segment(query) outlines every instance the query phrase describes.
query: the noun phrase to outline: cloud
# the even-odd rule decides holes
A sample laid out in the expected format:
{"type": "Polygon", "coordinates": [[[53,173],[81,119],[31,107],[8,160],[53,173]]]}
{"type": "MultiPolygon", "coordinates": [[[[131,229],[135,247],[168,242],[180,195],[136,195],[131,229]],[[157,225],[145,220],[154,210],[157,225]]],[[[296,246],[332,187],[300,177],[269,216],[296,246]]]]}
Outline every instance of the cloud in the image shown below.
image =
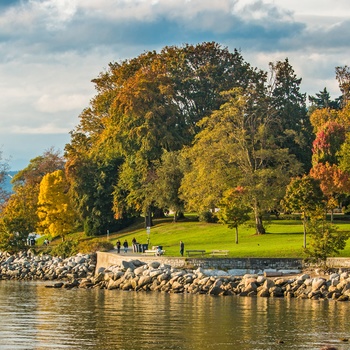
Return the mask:
{"type": "Polygon", "coordinates": [[[29,145],[38,148],[52,140],[61,145],[60,136],[69,139],[65,133],[73,129],[79,122],[79,115],[96,92],[91,82],[109,63],[135,57],[148,50],[159,50],[166,46],[199,43],[205,41],[215,41],[231,49],[240,49],[244,59],[254,66],[267,70],[269,61],[283,60],[288,57],[298,76],[303,78],[302,90],[313,95],[326,86],[333,96],[339,96],[339,91],[334,72],[335,66],[349,64],[350,52],[347,35],[350,29],[350,10],[347,0],[215,0],[0,0],[0,117],[0,132],[9,137],[2,139],[11,144],[15,153],[19,151],[17,144],[25,141],[28,145],[27,137],[36,135],[38,139],[46,135],[45,142],[29,145]]]}
{"type": "Polygon", "coordinates": [[[42,112],[49,113],[54,113],[62,111],[68,111],[77,109],[82,108],[87,101],[87,96],[80,94],[73,94],[71,95],[65,94],[57,96],[55,95],[43,94],[45,95],[40,96],[38,100],[35,104],[38,110],[42,112]]]}
{"type": "Polygon", "coordinates": [[[33,134],[37,134],[41,135],[46,134],[68,134],[71,129],[72,128],[61,128],[56,125],[52,123],[46,123],[45,125],[37,126],[39,127],[21,126],[14,126],[12,130],[14,134],[27,134],[25,135],[33,134]]]}

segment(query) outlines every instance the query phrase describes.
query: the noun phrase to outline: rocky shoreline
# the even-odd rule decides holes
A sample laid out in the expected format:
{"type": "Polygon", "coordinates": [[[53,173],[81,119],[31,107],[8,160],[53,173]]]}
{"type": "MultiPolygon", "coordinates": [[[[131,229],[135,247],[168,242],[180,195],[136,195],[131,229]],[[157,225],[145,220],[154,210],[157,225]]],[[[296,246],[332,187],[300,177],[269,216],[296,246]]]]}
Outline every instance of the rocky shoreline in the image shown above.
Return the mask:
{"type": "Polygon", "coordinates": [[[35,256],[29,251],[14,255],[0,252],[0,280],[33,280],[56,281],[46,287],[53,288],[96,288],[112,290],[117,289],[128,291],[154,291],[170,293],[180,293],[203,294],[219,296],[234,295],[252,297],[261,297],[296,298],[317,300],[322,299],[330,299],[340,301],[350,301],[350,275],[348,271],[330,271],[322,276],[318,276],[300,271],[299,274],[292,275],[278,271],[267,271],[254,274],[245,274],[239,277],[234,270],[225,271],[217,270],[175,268],[157,261],[147,263],[136,259],[129,261],[122,261],[119,265],[115,265],[95,271],[96,265],[96,255],[81,254],[65,259],[48,255],[35,256]]]}

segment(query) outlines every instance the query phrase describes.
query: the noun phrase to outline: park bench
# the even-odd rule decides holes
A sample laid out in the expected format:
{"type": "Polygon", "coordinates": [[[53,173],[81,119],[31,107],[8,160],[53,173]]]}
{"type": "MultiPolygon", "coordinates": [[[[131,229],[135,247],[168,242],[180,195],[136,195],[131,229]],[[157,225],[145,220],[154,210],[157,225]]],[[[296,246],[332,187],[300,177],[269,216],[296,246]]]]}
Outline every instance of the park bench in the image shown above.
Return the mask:
{"type": "Polygon", "coordinates": [[[212,256],[228,256],[229,250],[212,250],[211,255],[212,256]]]}
{"type": "Polygon", "coordinates": [[[186,250],[187,256],[194,255],[201,255],[203,257],[206,251],[204,250],[186,250]]]}
{"type": "MultiPolygon", "coordinates": [[[[158,256],[159,254],[157,249],[152,249],[148,250],[145,250],[143,253],[146,255],[151,255],[158,256]]],[[[159,255],[163,255],[165,254],[165,250],[161,250],[161,254],[159,255]]]]}

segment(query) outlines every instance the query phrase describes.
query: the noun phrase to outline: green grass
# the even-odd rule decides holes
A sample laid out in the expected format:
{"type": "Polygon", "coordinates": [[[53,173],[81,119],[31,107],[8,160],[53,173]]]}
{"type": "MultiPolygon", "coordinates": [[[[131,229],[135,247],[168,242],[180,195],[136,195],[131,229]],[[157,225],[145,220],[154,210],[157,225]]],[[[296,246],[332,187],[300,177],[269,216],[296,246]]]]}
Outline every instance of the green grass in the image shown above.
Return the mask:
{"type": "MultiPolygon", "coordinates": [[[[303,228],[301,220],[273,220],[266,227],[268,232],[263,235],[255,235],[255,231],[253,227],[243,226],[239,227],[239,243],[235,244],[235,230],[229,229],[226,225],[210,223],[206,223],[195,221],[190,215],[185,220],[175,223],[173,222],[171,217],[164,219],[154,220],[154,224],[151,228],[149,237],[150,241],[150,246],[157,245],[162,245],[165,250],[167,256],[179,256],[179,241],[182,240],[185,244],[185,249],[205,249],[209,254],[212,249],[225,249],[230,251],[229,257],[269,257],[300,258],[304,257],[303,252],[303,228]]],[[[118,233],[108,235],[110,240],[114,245],[118,238],[123,242],[126,238],[130,244],[133,237],[135,237],[139,243],[147,243],[148,237],[144,226],[141,222],[133,226],[118,233]]],[[[338,219],[335,223],[340,231],[346,231],[350,232],[350,221],[342,220],[338,219]]],[[[350,256],[350,239],[345,249],[341,251],[339,256],[350,256]]]]}

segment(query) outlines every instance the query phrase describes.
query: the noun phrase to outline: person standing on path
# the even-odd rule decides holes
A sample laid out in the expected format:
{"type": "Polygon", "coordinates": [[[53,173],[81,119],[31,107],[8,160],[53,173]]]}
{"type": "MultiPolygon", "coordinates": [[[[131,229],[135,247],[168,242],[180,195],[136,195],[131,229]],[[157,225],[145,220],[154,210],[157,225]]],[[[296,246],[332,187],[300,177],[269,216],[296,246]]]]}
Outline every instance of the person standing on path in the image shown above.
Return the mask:
{"type": "Polygon", "coordinates": [[[126,239],[125,240],[123,244],[124,249],[124,253],[127,253],[128,249],[128,243],[126,239]]]}
{"type": "Polygon", "coordinates": [[[184,253],[184,245],[183,241],[180,241],[180,253],[182,257],[184,253]]]}
{"type": "Polygon", "coordinates": [[[120,253],[121,243],[119,239],[118,239],[116,243],[117,251],[117,253],[120,253]]]}

